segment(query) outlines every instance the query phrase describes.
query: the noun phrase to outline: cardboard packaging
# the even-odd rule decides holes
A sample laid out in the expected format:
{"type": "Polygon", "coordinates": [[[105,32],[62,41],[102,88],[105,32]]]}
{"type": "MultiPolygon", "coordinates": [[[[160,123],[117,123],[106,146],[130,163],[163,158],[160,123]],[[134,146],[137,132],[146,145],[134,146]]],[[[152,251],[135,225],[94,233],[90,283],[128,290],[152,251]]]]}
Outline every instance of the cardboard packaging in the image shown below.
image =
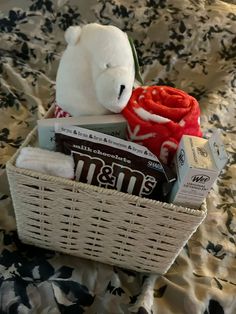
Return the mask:
{"type": "Polygon", "coordinates": [[[172,192],[171,190],[169,201],[174,204],[192,208],[199,208],[206,197],[216,179],[228,160],[222,141],[220,139],[220,132],[216,131],[209,140],[192,136],[184,135],[181,140],[175,157],[175,162],[177,174],[177,180],[173,187],[172,192]]]}
{"type": "Polygon", "coordinates": [[[99,132],[117,137],[123,139],[125,138],[126,129],[127,125],[126,119],[120,114],[109,114],[111,115],[89,116],[83,116],[75,118],[75,117],[62,118],[58,119],[59,118],[54,118],[42,119],[37,121],[38,127],[39,147],[45,149],[55,151],[56,147],[55,138],[55,125],[59,125],[63,127],[70,126],[80,126],[92,130],[99,132]]]}
{"type": "Polygon", "coordinates": [[[175,179],[174,174],[161,164],[157,157],[144,146],[105,134],[84,128],[73,126],[61,126],[56,123],[55,127],[57,147],[62,152],[73,156],[75,163],[75,180],[88,184],[102,187],[108,189],[115,189],[122,192],[145,197],[161,200],[163,196],[162,184],[171,184],[175,179]]]}

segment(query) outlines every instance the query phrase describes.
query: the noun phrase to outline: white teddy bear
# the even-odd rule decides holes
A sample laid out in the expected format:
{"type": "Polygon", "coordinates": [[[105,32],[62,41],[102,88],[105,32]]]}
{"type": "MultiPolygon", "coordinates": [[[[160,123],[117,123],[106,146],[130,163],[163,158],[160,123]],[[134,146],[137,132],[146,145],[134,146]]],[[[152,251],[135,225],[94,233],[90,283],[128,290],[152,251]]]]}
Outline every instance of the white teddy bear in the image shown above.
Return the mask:
{"type": "Polygon", "coordinates": [[[126,105],[131,95],[134,83],[135,71],[134,59],[128,36],[118,28],[113,26],[105,26],[93,23],[82,26],[72,26],[68,28],[65,34],[65,38],[68,45],[62,56],[57,74],[56,83],[56,104],[64,111],[75,117],[85,115],[97,115],[108,114],[112,112],[117,113],[121,112],[126,105]]]}
{"type": "MultiPolygon", "coordinates": [[[[60,62],[56,80],[56,112],[58,108],[63,117],[70,115],[76,117],[84,115],[99,115],[108,114],[112,112],[117,113],[121,112],[127,104],[132,92],[134,82],[136,63],[136,57],[133,46],[131,47],[129,40],[126,34],[119,29],[113,26],[104,26],[94,23],[83,27],[75,26],[69,27],[65,34],[65,38],[68,44],[60,62]]],[[[51,151],[41,150],[37,148],[30,147],[21,150],[16,163],[17,167],[30,169],[53,175],[70,178],[74,172],[73,159],[71,156],[67,156],[51,151]]]]}

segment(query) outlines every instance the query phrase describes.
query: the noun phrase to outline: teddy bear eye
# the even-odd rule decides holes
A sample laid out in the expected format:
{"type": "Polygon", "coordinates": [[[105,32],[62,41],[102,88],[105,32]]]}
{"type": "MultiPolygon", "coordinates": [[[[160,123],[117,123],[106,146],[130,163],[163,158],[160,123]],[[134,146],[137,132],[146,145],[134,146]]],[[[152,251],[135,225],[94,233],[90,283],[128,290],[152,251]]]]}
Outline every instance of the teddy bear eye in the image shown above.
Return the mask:
{"type": "Polygon", "coordinates": [[[107,68],[111,68],[111,63],[108,63],[104,66],[107,68]]]}

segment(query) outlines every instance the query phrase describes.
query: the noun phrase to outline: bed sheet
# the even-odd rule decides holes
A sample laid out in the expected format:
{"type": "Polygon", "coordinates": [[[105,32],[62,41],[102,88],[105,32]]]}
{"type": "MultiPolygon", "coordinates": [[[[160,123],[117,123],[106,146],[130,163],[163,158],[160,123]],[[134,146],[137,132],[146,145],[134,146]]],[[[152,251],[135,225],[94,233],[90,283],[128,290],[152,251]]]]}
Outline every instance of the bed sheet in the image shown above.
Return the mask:
{"type": "Polygon", "coordinates": [[[13,209],[10,197],[3,193],[6,187],[1,176],[0,195],[0,313],[76,313],[119,314],[123,313],[194,314],[202,313],[207,314],[236,313],[236,160],[236,7],[234,1],[202,0],[119,0],[90,0],[72,1],[60,0],[54,1],[48,0],[16,1],[0,2],[0,171],[4,174],[5,163],[20,145],[29,131],[44,114],[54,99],[55,93],[55,76],[62,51],[65,47],[64,32],[68,26],[93,22],[116,25],[133,37],[136,46],[145,84],[171,85],[184,90],[197,98],[201,107],[201,125],[205,134],[210,134],[215,127],[221,129],[225,146],[229,155],[229,162],[213,187],[207,199],[208,213],[207,218],[188,242],[166,275],[146,275],[37,248],[21,243],[17,236],[13,209]]]}

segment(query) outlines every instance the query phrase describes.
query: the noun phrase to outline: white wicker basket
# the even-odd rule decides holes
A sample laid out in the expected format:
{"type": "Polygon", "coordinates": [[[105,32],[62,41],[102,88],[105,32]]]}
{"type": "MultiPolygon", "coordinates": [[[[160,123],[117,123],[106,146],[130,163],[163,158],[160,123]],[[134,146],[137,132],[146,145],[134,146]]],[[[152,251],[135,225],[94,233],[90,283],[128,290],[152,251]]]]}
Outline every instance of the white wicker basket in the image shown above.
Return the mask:
{"type": "MultiPolygon", "coordinates": [[[[15,161],[19,150],[7,164],[7,171],[17,224],[18,235],[23,242],[73,255],[144,272],[165,273],[174,261],[180,251],[202,221],[206,214],[206,208],[204,204],[200,210],[185,208],[138,197],[115,191],[97,187],[57,177],[50,176],[36,172],[15,167],[15,161]]],[[[36,127],[29,135],[22,146],[37,145],[37,132],[36,127]]]]}

